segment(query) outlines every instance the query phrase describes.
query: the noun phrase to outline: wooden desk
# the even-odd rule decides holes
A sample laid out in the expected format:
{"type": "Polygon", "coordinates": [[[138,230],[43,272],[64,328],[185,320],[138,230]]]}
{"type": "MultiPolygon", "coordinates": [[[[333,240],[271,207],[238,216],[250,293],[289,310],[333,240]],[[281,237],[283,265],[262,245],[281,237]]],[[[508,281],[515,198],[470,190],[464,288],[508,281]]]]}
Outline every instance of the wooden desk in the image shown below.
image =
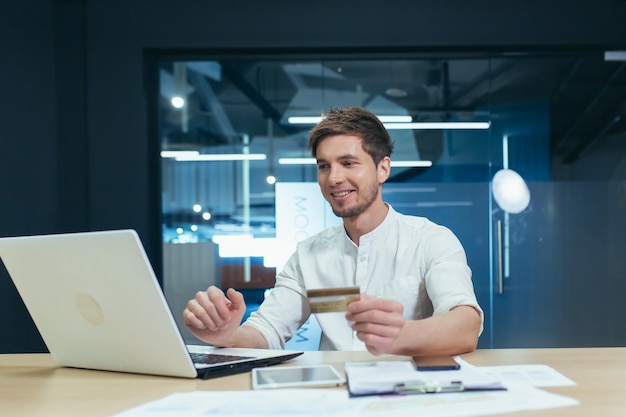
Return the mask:
{"type": "MultiPolygon", "coordinates": [[[[48,354],[20,354],[16,355],[0,355],[0,415],[6,416],[69,417],[84,417],[109,416],[138,405],[163,397],[172,393],[199,390],[246,390],[250,388],[250,373],[209,380],[193,380],[63,368],[57,367],[48,354]]],[[[624,417],[626,413],[626,387],[623,382],[626,375],[626,348],[579,348],[573,349],[524,349],[482,350],[463,356],[466,361],[478,366],[525,364],[547,364],[576,382],[578,386],[550,388],[545,390],[578,399],[582,405],[555,409],[509,413],[505,416],[602,417],[624,417]]],[[[306,352],[303,356],[283,366],[317,363],[331,363],[341,370],[345,361],[371,360],[375,358],[366,352],[306,352]]]]}

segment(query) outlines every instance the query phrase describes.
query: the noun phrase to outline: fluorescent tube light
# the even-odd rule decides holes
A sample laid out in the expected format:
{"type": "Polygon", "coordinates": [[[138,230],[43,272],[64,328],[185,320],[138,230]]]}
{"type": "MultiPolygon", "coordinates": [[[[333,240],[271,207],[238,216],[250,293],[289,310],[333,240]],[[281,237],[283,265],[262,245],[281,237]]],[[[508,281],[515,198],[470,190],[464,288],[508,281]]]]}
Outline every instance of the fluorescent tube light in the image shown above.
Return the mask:
{"type": "MultiPolygon", "coordinates": [[[[424,168],[432,166],[432,161],[424,160],[414,160],[412,161],[392,161],[391,164],[392,167],[424,167],[424,168]]],[[[278,163],[282,165],[312,165],[316,164],[316,160],[313,158],[279,158],[278,163]]]]}
{"type": "MultiPolygon", "coordinates": [[[[412,116],[377,116],[388,130],[448,130],[453,130],[457,129],[461,130],[474,129],[482,130],[490,128],[490,122],[412,122],[412,116]]],[[[324,118],[321,116],[316,116],[304,117],[295,116],[287,118],[290,124],[317,124],[324,118]]]]}
{"type": "Polygon", "coordinates": [[[160,155],[161,155],[162,158],[174,158],[182,156],[194,156],[199,155],[199,151],[161,151],[160,155]]]}
{"type": "Polygon", "coordinates": [[[604,60],[607,61],[626,61],[626,51],[606,51],[604,55],[604,60]]]}
{"type": "MultiPolygon", "coordinates": [[[[317,124],[325,117],[321,116],[293,116],[288,118],[288,123],[293,124],[317,124]]],[[[377,117],[382,123],[389,122],[395,123],[402,122],[406,123],[412,121],[412,116],[404,115],[390,115],[388,116],[382,115],[377,117]]]]}
{"type": "Polygon", "coordinates": [[[316,124],[320,122],[323,118],[324,117],[318,116],[312,116],[308,117],[302,116],[293,116],[288,118],[288,123],[293,124],[316,124]]]}
{"type": "Polygon", "coordinates": [[[313,158],[278,158],[278,163],[282,165],[301,165],[316,164],[316,160],[313,158]]]}
{"type": "Polygon", "coordinates": [[[424,160],[418,160],[420,161],[414,160],[416,161],[391,161],[391,167],[421,167],[425,168],[433,166],[432,165],[432,161],[424,160]]]}
{"type": "Polygon", "coordinates": [[[377,116],[380,121],[384,123],[391,122],[391,123],[408,122],[412,122],[413,119],[412,116],[404,115],[399,115],[395,116],[391,115],[392,116],[377,116]]]}
{"type": "Polygon", "coordinates": [[[232,161],[255,160],[264,160],[268,157],[266,154],[199,154],[195,155],[188,155],[176,156],[175,159],[177,161],[232,161]]]}
{"type": "Polygon", "coordinates": [[[483,130],[490,128],[490,122],[413,122],[411,123],[384,123],[386,129],[391,130],[445,130],[443,129],[451,130],[460,129],[458,130],[475,129],[483,130]]]}

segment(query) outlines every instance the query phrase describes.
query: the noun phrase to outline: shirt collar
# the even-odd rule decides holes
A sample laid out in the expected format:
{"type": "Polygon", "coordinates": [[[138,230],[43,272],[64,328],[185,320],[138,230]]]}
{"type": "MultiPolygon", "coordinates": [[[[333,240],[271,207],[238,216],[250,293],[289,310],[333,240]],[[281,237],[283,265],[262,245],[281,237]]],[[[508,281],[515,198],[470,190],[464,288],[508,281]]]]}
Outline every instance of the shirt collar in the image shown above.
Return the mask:
{"type": "MultiPolygon", "coordinates": [[[[385,203],[388,208],[388,212],[382,223],[373,230],[365,234],[360,237],[360,246],[365,244],[369,244],[377,240],[382,239],[386,236],[389,230],[392,220],[396,213],[392,206],[387,203],[385,203]]],[[[352,241],[347,234],[344,228],[344,233],[347,240],[348,240],[354,245],[356,245],[352,241]]]]}

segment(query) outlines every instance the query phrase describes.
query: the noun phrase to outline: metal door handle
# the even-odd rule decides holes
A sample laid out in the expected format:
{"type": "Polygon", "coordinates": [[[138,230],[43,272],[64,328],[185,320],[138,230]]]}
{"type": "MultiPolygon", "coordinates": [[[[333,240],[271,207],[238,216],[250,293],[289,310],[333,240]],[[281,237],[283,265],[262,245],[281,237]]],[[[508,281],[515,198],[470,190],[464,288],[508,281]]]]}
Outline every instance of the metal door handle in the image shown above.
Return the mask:
{"type": "Polygon", "coordinates": [[[497,264],[498,272],[498,294],[503,294],[504,290],[504,280],[503,282],[504,274],[503,251],[503,237],[502,220],[497,220],[497,252],[498,266],[497,264]]]}

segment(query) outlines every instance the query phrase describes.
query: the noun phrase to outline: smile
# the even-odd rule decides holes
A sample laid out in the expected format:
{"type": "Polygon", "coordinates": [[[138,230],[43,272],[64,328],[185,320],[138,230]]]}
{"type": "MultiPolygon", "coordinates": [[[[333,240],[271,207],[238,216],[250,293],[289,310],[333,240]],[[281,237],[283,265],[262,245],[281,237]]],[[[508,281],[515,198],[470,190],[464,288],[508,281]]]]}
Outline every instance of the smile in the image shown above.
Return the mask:
{"type": "Polygon", "coordinates": [[[351,190],[347,190],[349,191],[344,191],[331,193],[332,196],[337,197],[342,197],[346,196],[352,192],[351,190]]]}

